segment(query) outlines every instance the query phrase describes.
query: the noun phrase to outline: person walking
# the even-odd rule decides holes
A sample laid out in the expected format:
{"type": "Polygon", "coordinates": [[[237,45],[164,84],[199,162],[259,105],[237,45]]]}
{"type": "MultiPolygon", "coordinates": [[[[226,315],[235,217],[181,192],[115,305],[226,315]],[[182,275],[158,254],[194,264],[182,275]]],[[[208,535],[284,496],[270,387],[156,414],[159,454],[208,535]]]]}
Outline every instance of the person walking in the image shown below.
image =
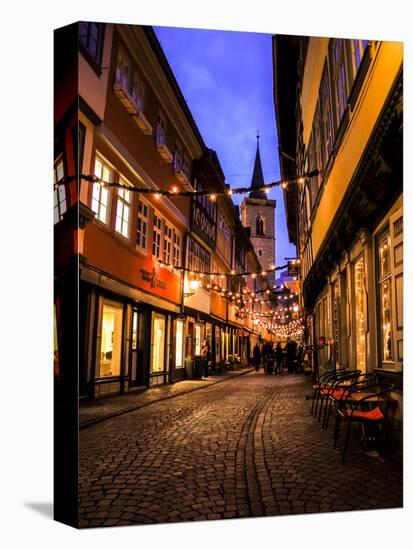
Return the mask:
{"type": "Polygon", "coordinates": [[[283,351],[281,346],[281,342],[279,341],[275,349],[276,367],[276,373],[282,373],[283,351]]]}
{"type": "Polygon", "coordinates": [[[201,350],[201,354],[203,363],[203,378],[208,378],[208,366],[210,359],[210,353],[209,344],[207,340],[204,340],[203,343],[201,350]]]}
{"type": "Polygon", "coordinates": [[[255,369],[256,372],[259,372],[260,365],[261,359],[261,352],[258,343],[256,343],[253,350],[253,357],[255,369]]]}

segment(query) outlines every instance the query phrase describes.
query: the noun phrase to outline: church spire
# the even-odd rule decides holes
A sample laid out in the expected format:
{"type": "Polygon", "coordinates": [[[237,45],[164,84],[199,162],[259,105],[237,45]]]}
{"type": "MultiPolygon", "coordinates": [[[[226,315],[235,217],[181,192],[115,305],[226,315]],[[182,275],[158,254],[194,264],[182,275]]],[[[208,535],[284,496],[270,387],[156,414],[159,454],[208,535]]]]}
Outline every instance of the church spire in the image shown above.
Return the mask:
{"type": "Polygon", "coordinates": [[[250,198],[266,199],[267,197],[266,192],[262,189],[258,189],[264,185],[264,180],[261,162],[259,148],[259,132],[257,129],[257,148],[254,166],[253,173],[251,181],[251,187],[256,188],[248,194],[250,198]]]}

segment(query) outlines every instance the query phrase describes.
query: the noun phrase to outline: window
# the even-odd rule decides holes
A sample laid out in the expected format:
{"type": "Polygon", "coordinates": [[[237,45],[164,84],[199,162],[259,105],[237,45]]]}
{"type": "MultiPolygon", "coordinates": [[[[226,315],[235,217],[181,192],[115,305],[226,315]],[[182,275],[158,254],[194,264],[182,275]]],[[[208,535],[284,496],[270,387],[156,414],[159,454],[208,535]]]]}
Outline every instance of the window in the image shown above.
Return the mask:
{"type": "Polygon", "coordinates": [[[161,231],[162,225],[162,221],[160,217],[155,214],[154,217],[153,232],[152,255],[159,259],[161,256],[161,238],[162,234],[161,231]]]}
{"type": "Polygon", "coordinates": [[[103,306],[101,326],[100,358],[99,365],[99,377],[120,376],[121,359],[122,337],[123,308],[121,303],[116,302],[104,299],[103,306]]]}
{"type": "Polygon", "coordinates": [[[160,111],[158,114],[157,120],[156,139],[156,143],[159,144],[165,144],[166,142],[166,121],[164,116],[160,111]]]}
{"type": "Polygon", "coordinates": [[[379,301],[380,313],[381,335],[381,355],[382,361],[393,361],[392,330],[392,310],[391,305],[392,295],[391,280],[390,257],[390,236],[388,231],[381,238],[378,243],[378,252],[379,264],[378,268],[379,284],[379,301]]]}
{"type": "Polygon", "coordinates": [[[183,157],[182,148],[178,142],[177,142],[175,147],[174,160],[174,170],[179,172],[182,168],[183,157]]]}
{"type": "Polygon", "coordinates": [[[344,39],[334,39],[330,41],[330,57],[331,69],[332,87],[334,102],[334,111],[336,126],[338,128],[347,105],[347,95],[345,71],[344,52],[344,39]]]}
{"type": "Polygon", "coordinates": [[[264,221],[260,214],[258,215],[256,219],[256,235],[260,236],[264,235],[264,221]]]}
{"type": "Polygon", "coordinates": [[[320,91],[320,111],[322,134],[322,138],[323,142],[322,145],[324,162],[324,166],[326,166],[330,156],[333,146],[333,132],[332,119],[330,95],[330,90],[327,70],[327,66],[325,66],[320,91]]]}
{"type": "Polygon", "coordinates": [[[129,96],[135,108],[139,111],[143,110],[144,96],[144,86],[141,77],[123,48],[119,44],[115,77],[115,80],[129,96]]]}
{"type": "Polygon", "coordinates": [[[363,372],[366,372],[366,325],[365,286],[364,263],[364,259],[363,255],[355,262],[354,268],[355,290],[355,313],[356,335],[356,352],[357,368],[363,372]]]}
{"type": "Polygon", "coordinates": [[[201,326],[200,324],[196,324],[195,327],[195,347],[194,345],[195,352],[195,356],[199,356],[201,352],[201,326]]]}
{"type": "Polygon", "coordinates": [[[167,264],[171,264],[172,243],[173,231],[171,227],[165,222],[164,225],[164,232],[163,255],[163,261],[167,264]]]}
{"type": "Polygon", "coordinates": [[[367,40],[354,39],[350,41],[351,49],[351,63],[353,71],[353,75],[355,76],[360,66],[363,56],[368,44],[367,40]]]}
{"type": "Polygon", "coordinates": [[[144,91],[142,82],[136,70],[133,71],[133,76],[131,80],[131,96],[134,103],[138,111],[143,110],[144,91]]]}
{"type": "Polygon", "coordinates": [[[318,176],[314,176],[316,188],[319,189],[321,184],[321,172],[323,169],[322,144],[321,135],[321,129],[320,112],[319,103],[317,103],[315,115],[314,120],[313,128],[314,162],[314,169],[316,169],[320,172],[318,176]]]}
{"type": "MultiPolygon", "coordinates": [[[[62,218],[64,213],[67,210],[65,185],[60,184],[54,191],[54,223],[59,222],[62,218]]],[[[63,157],[61,157],[55,162],[54,171],[54,184],[56,185],[64,176],[64,168],[63,157]]]]}
{"type": "MultiPolygon", "coordinates": [[[[210,271],[210,254],[196,241],[189,237],[188,242],[188,268],[195,271],[206,272],[210,271]]],[[[205,283],[209,283],[209,276],[205,276],[205,283]]]]}
{"type": "Polygon", "coordinates": [[[184,172],[188,179],[189,179],[190,175],[190,165],[188,157],[185,152],[184,154],[183,152],[182,163],[182,171],[184,172]]]}
{"type": "MultiPolygon", "coordinates": [[[[308,171],[313,171],[316,167],[315,142],[314,135],[314,129],[310,137],[307,152],[307,161],[308,171]]],[[[318,192],[318,178],[313,176],[314,177],[309,178],[310,202],[310,208],[312,212],[312,210],[315,204],[318,192]]]]}
{"type": "Polygon", "coordinates": [[[122,88],[126,90],[128,89],[130,78],[132,71],[130,60],[121,46],[119,46],[118,51],[116,71],[115,76],[116,82],[122,85],[122,88]]]}
{"type": "Polygon", "coordinates": [[[225,240],[230,240],[230,230],[227,224],[222,216],[220,216],[219,219],[219,228],[225,240]]]}
{"type": "Polygon", "coordinates": [[[221,359],[221,330],[219,326],[215,326],[215,361],[218,365],[221,359]]]}
{"type": "MultiPolygon", "coordinates": [[[[131,206],[131,192],[127,189],[119,189],[118,192],[117,208],[116,217],[116,223],[115,227],[116,231],[122,235],[127,238],[129,237],[129,222],[131,206]]],[[[119,182],[126,186],[127,184],[121,180],[119,182]]]]}
{"type": "MultiPolygon", "coordinates": [[[[92,203],[91,208],[96,214],[99,221],[106,224],[108,223],[108,210],[109,194],[108,190],[99,183],[101,182],[94,182],[93,186],[92,203]]],[[[97,158],[95,161],[95,170],[94,174],[99,180],[109,182],[111,178],[111,170],[104,163],[104,162],[97,158]]]]}
{"type": "Polygon", "coordinates": [[[136,242],[137,246],[141,248],[146,251],[147,249],[147,243],[148,221],[148,207],[144,202],[139,201],[138,206],[137,231],[137,240],[136,242]]]}
{"type": "Polygon", "coordinates": [[[184,332],[184,322],[179,319],[176,322],[176,329],[175,352],[175,368],[184,368],[183,354],[184,332]]]}
{"type": "Polygon", "coordinates": [[[258,251],[258,255],[261,256],[262,256],[262,251],[260,248],[258,251]]]}
{"type": "Polygon", "coordinates": [[[181,256],[181,236],[176,232],[174,232],[174,243],[173,247],[174,251],[173,254],[173,262],[174,266],[178,267],[180,266],[181,256]]]}
{"type": "Polygon", "coordinates": [[[151,360],[151,373],[161,372],[164,371],[165,357],[165,345],[166,323],[165,316],[157,313],[153,313],[152,316],[151,360]]]}
{"type": "Polygon", "coordinates": [[[80,43],[84,48],[86,50],[87,54],[96,64],[100,64],[103,42],[103,24],[99,23],[85,22],[79,22],[79,39],[80,43]]]}

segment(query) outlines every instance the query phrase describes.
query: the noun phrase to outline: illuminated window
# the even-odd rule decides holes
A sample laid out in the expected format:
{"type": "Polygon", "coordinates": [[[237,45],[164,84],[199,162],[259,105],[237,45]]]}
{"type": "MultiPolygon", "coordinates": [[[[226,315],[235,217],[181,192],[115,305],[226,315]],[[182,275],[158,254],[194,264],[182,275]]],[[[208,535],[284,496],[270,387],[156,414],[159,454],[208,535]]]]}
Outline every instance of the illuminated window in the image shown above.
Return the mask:
{"type": "Polygon", "coordinates": [[[195,327],[195,355],[198,356],[200,355],[201,351],[201,326],[198,324],[196,324],[195,327]]]}
{"type": "Polygon", "coordinates": [[[162,234],[161,230],[162,226],[162,221],[160,217],[155,214],[154,216],[153,233],[152,254],[154,257],[159,259],[161,256],[161,242],[162,234]]]}
{"type": "Polygon", "coordinates": [[[366,370],[366,311],[365,300],[366,302],[365,289],[364,262],[364,258],[362,255],[355,263],[354,267],[355,291],[355,312],[356,334],[356,348],[357,368],[363,372],[366,370]]]}
{"type": "Polygon", "coordinates": [[[136,241],[137,246],[141,248],[146,251],[147,247],[148,220],[148,207],[144,202],[139,201],[138,206],[137,231],[137,243],[136,241]]]}
{"type": "Polygon", "coordinates": [[[175,367],[180,368],[184,367],[183,354],[184,332],[184,324],[182,320],[178,319],[176,322],[176,330],[175,353],[175,367]]]}
{"type": "Polygon", "coordinates": [[[165,339],[166,321],[164,315],[153,313],[152,316],[152,324],[151,347],[151,373],[164,371],[165,355],[165,339]]]}
{"type": "MultiPolygon", "coordinates": [[[[59,185],[57,189],[54,190],[54,223],[56,223],[62,219],[63,215],[67,208],[66,197],[65,185],[59,185]]],[[[61,157],[55,162],[54,171],[54,184],[60,181],[64,176],[64,167],[63,158],[61,157]]]]}
{"type": "MultiPolygon", "coordinates": [[[[92,203],[91,208],[96,214],[99,221],[106,224],[108,223],[108,210],[109,194],[108,189],[99,184],[101,182],[94,182],[93,186],[92,203]]],[[[97,158],[95,161],[95,168],[94,175],[102,181],[109,182],[111,178],[111,170],[104,163],[104,162],[97,158]]]]}
{"type": "Polygon", "coordinates": [[[99,368],[99,377],[119,376],[121,367],[122,330],[123,314],[123,309],[122,304],[105,299],[103,305],[101,328],[100,357],[99,368]]]}
{"type": "MultiPolygon", "coordinates": [[[[127,189],[119,189],[118,192],[117,208],[116,217],[116,224],[115,228],[117,232],[121,234],[128,239],[129,235],[129,222],[131,207],[131,192],[127,189]]],[[[121,183],[125,184],[121,179],[121,183]]]]}
{"type": "Polygon", "coordinates": [[[379,279],[379,295],[380,313],[381,335],[381,355],[382,361],[393,361],[392,330],[392,312],[391,305],[392,295],[391,280],[390,257],[390,235],[387,233],[381,237],[378,243],[378,251],[379,267],[378,271],[379,279]]]}

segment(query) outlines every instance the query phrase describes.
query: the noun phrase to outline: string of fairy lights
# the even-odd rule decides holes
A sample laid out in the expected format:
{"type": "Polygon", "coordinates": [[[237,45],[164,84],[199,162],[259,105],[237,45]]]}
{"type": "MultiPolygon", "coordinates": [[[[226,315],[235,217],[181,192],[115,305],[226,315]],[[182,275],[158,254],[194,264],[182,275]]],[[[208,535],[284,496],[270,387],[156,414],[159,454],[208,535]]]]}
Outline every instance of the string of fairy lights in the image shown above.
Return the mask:
{"type": "MultiPolygon", "coordinates": [[[[172,265],[159,260],[159,266],[188,273],[193,277],[199,277],[200,287],[219,292],[221,296],[233,302],[239,315],[252,315],[254,325],[265,319],[273,321],[277,319],[284,319],[292,313],[298,312],[299,308],[296,302],[292,305],[265,313],[261,313],[246,309],[246,304],[269,303],[274,304],[275,300],[288,300],[299,293],[289,293],[285,296],[275,291],[285,289],[284,284],[274,285],[271,289],[267,288],[251,291],[244,289],[240,292],[235,292],[224,290],[217,284],[207,283],[203,285],[205,278],[216,277],[223,279],[230,278],[252,278],[263,277],[267,275],[287,268],[289,264],[278,266],[273,265],[265,270],[257,271],[240,271],[219,272],[198,270],[187,267],[172,265]],[[260,299],[256,297],[261,294],[266,294],[268,299],[260,299]]],[[[85,181],[107,189],[115,188],[145,195],[152,195],[157,201],[163,197],[172,197],[176,196],[195,197],[205,196],[212,202],[223,196],[231,196],[235,194],[244,194],[261,190],[268,194],[272,188],[280,186],[285,189],[292,183],[304,184],[306,178],[310,178],[319,174],[317,169],[300,176],[286,180],[275,181],[260,187],[255,186],[232,188],[228,185],[221,191],[212,191],[204,189],[199,190],[184,190],[175,185],[168,189],[161,189],[129,186],[119,181],[107,181],[94,175],[66,176],[55,182],[53,189],[57,190],[60,186],[69,184],[75,181],[85,181]]],[[[300,334],[302,330],[301,320],[295,320],[289,323],[279,324],[268,322],[261,323],[275,332],[276,336],[285,337],[296,333],[300,334]]],[[[291,264],[300,264],[300,259],[291,260],[291,264]]]]}
{"type": "MultiPolygon", "coordinates": [[[[254,186],[234,188],[225,185],[225,190],[217,191],[212,191],[204,189],[196,190],[187,190],[179,189],[178,185],[174,185],[169,189],[161,189],[142,187],[136,187],[128,185],[120,181],[107,181],[95,175],[90,175],[80,174],[79,180],[95,184],[96,183],[105,188],[118,188],[141,194],[152,195],[157,199],[164,196],[168,197],[175,196],[207,196],[209,200],[214,201],[220,196],[230,196],[236,194],[246,194],[252,191],[262,190],[268,192],[274,187],[280,186],[285,190],[289,184],[297,183],[303,184],[306,178],[310,178],[318,175],[319,171],[317,169],[302,175],[290,179],[271,182],[259,187],[254,186]]],[[[62,178],[53,185],[56,190],[60,185],[66,185],[78,179],[77,175],[71,175],[62,178]]]]}

